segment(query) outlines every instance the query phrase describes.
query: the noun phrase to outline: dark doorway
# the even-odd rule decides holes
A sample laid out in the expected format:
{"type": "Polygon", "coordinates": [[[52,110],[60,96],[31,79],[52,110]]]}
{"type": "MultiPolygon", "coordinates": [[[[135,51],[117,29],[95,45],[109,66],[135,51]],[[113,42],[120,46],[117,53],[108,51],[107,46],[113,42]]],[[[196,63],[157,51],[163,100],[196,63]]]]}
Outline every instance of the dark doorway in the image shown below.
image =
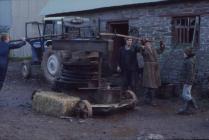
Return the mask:
{"type": "MultiPolygon", "coordinates": [[[[128,35],[129,26],[128,21],[116,21],[114,22],[109,22],[108,24],[109,30],[110,31],[108,32],[121,34],[128,35]]],[[[114,41],[114,45],[112,57],[112,65],[114,70],[116,70],[117,66],[118,66],[119,56],[119,52],[120,48],[124,46],[125,45],[125,41],[124,38],[118,37],[114,37],[113,40],[114,41]]]]}

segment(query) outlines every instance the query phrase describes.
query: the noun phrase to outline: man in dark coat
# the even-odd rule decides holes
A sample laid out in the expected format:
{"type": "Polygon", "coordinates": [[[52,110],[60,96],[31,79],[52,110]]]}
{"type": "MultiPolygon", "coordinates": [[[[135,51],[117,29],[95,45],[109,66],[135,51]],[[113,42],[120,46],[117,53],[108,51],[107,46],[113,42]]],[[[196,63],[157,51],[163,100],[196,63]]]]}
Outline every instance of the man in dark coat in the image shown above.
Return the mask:
{"type": "Polygon", "coordinates": [[[129,38],[127,39],[126,40],[126,45],[120,49],[119,61],[119,65],[118,70],[119,71],[121,70],[123,82],[123,90],[127,90],[130,89],[134,91],[136,90],[136,77],[138,65],[137,60],[136,48],[133,44],[133,40],[129,38]]]}
{"type": "Polygon", "coordinates": [[[178,112],[178,114],[181,114],[188,113],[188,112],[191,106],[192,107],[196,109],[199,107],[197,106],[195,101],[191,94],[191,91],[193,83],[195,79],[195,54],[193,53],[191,48],[189,48],[184,51],[184,66],[183,70],[184,78],[184,84],[182,93],[182,97],[185,103],[183,108],[181,108],[178,112]]]}
{"type": "Polygon", "coordinates": [[[160,44],[160,48],[156,49],[157,48],[152,47],[152,42],[148,40],[142,40],[142,47],[140,47],[140,51],[143,57],[144,61],[143,79],[143,86],[145,89],[145,103],[151,105],[155,105],[157,104],[153,103],[153,97],[156,89],[160,87],[161,85],[160,73],[160,69],[158,61],[158,54],[160,54],[164,51],[165,47],[165,46],[161,40],[160,44]]]}
{"type": "Polygon", "coordinates": [[[8,65],[8,61],[9,53],[10,49],[16,49],[21,47],[25,45],[27,43],[24,41],[22,41],[18,43],[10,43],[10,39],[9,35],[5,35],[7,34],[1,36],[0,45],[0,89],[1,91],[4,82],[7,70],[8,65]]]}

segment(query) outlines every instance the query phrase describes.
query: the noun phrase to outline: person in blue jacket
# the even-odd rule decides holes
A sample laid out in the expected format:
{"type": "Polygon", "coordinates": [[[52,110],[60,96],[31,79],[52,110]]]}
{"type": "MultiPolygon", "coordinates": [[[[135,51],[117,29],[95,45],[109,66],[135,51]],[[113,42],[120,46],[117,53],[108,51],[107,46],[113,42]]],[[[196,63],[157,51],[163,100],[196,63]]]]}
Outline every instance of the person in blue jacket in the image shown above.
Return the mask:
{"type": "Polygon", "coordinates": [[[17,49],[25,45],[26,44],[25,39],[22,39],[22,41],[14,42],[10,42],[10,38],[9,35],[5,34],[3,34],[2,36],[1,34],[0,41],[0,91],[1,91],[5,78],[7,70],[8,65],[8,61],[10,49],[17,49]]]}
{"type": "Polygon", "coordinates": [[[133,40],[130,38],[128,38],[125,40],[126,42],[125,46],[121,47],[120,52],[119,58],[119,62],[118,71],[121,71],[123,84],[122,86],[123,90],[127,90],[129,89],[134,91],[135,93],[136,91],[136,80],[138,67],[136,47],[138,46],[133,45],[133,40]]]}

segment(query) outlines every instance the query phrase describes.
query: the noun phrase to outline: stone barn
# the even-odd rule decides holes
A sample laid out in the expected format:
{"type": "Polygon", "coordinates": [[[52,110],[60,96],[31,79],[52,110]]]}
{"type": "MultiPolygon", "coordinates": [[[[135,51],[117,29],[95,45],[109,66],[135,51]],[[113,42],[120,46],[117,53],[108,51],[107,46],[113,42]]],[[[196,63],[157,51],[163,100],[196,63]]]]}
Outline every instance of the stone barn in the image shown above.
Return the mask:
{"type": "MultiPolygon", "coordinates": [[[[181,81],[181,72],[183,56],[183,50],[187,47],[193,47],[197,55],[197,67],[196,71],[197,75],[197,79],[196,83],[207,89],[208,84],[209,70],[209,0],[135,0],[88,0],[88,2],[83,2],[83,0],[79,0],[75,1],[71,0],[66,0],[62,2],[55,0],[51,0],[42,11],[42,14],[47,17],[62,16],[77,16],[90,18],[92,22],[91,26],[93,27],[95,31],[104,32],[120,33],[122,34],[153,38],[155,41],[154,46],[158,47],[160,39],[164,41],[166,45],[166,52],[159,58],[161,65],[162,81],[165,83],[179,84],[181,81]]],[[[114,38],[115,50],[115,57],[117,57],[117,51],[123,42],[121,38],[114,38]]]]}

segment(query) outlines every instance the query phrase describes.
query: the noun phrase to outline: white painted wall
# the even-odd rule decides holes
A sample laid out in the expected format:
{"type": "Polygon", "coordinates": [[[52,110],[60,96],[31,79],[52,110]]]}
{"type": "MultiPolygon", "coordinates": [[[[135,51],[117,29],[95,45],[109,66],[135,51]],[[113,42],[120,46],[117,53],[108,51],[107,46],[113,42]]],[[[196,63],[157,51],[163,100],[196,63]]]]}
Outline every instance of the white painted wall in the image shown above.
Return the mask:
{"type": "Polygon", "coordinates": [[[11,24],[11,0],[0,0],[0,26],[10,26],[11,24]]]}
{"type": "MultiPolygon", "coordinates": [[[[12,22],[10,32],[10,34],[14,40],[19,39],[25,36],[25,23],[31,21],[39,21],[41,22],[43,18],[40,14],[41,11],[46,4],[48,0],[10,0],[12,1],[11,6],[12,12],[12,22]]],[[[20,49],[12,51],[11,55],[14,57],[27,57],[31,55],[31,48],[27,45],[20,49]]]]}

